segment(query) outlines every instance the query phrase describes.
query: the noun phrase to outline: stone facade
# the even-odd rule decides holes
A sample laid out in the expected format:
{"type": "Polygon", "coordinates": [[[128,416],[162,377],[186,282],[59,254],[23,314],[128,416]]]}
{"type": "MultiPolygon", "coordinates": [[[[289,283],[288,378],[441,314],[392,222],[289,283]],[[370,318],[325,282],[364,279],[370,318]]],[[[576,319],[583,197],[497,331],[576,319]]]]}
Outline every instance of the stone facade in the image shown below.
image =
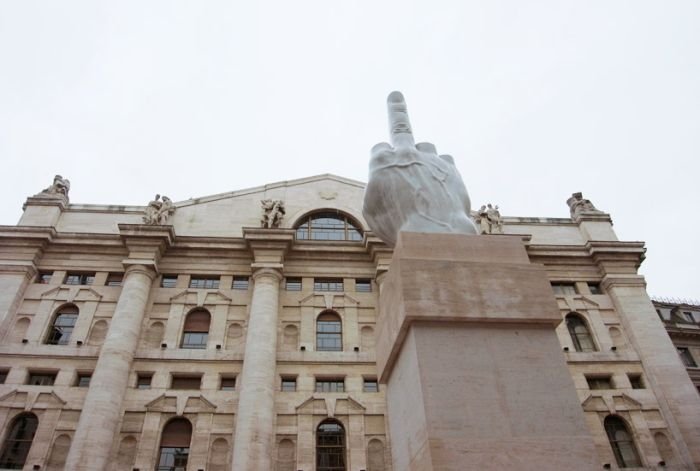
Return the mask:
{"type": "MultiPolygon", "coordinates": [[[[0,227],[0,390],[0,465],[8,466],[7,444],[18,421],[36,417],[36,430],[24,462],[24,470],[153,470],[166,449],[185,448],[177,441],[188,435],[187,470],[319,470],[317,444],[324,436],[341,441],[326,449],[339,450],[346,471],[401,470],[400,460],[392,459],[386,385],[378,376],[376,348],[380,288],[390,266],[392,250],[369,232],[362,216],[363,184],[329,174],[174,203],[164,224],[143,222],[147,207],[82,205],[39,194],[28,199],[18,225],[0,227]],[[283,201],[284,217],[265,225],[260,201],[283,201]],[[308,227],[310,215],[333,215],[316,233],[308,227]],[[164,430],[174,424],[190,424],[190,431],[165,436],[164,430]]],[[[621,418],[628,428],[642,469],[692,469],[700,464],[700,399],[660,321],[637,272],[645,251],[642,243],[617,241],[609,215],[597,210],[577,212],[572,219],[502,217],[500,233],[477,236],[521,241],[532,264],[538,265],[554,288],[549,301],[562,318],[555,331],[561,353],[584,418],[585,435],[593,437],[596,464],[619,467],[605,428],[607,417],[621,418]]],[[[527,371],[527,344],[518,345],[517,376],[541,377],[546,390],[548,371],[527,371]]],[[[457,333],[425,331],[408,336],[425,352],[433,341],[457,333]]],[[[412,401],[415,391],[409,390],[396,401],[412,401]]],[[[540,469],[550,469],[545,454],[540,469]]],[[[508,345],[498,357],[507,359],[508,345]]]]}
{"type": "Polygon", "coordinates": [[[652,299],[653,303],[659,316],[662,321],[686,368],[689,376],[700,394],[700,304],[696,301],[688,301],[665,299],[652,299]]]}

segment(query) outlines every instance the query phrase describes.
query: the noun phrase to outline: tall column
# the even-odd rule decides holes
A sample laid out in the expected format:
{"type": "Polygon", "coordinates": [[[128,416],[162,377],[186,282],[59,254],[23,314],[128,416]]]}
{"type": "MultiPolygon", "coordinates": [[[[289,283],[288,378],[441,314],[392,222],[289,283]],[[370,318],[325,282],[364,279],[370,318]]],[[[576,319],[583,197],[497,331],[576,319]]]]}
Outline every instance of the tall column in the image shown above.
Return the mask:
{"type": "Polygon", "coordinates": [[[240,391],[234,443],[232,470],[252,470],[268,471],[274,467],[272,456],[274,448],[274,430],[275,414],[274,399],[276,388],[276,357],[279,287],[282,277],[278,270],[271,268],[260,268],[253,273],[254,285],[248,324],[244,361],[239,383],[241,387],[240,391]]]}
{"type": "Polygon", "coordinates": [[[700,398],[679,357],[677,351],[660,320],[653,305],[646,292],[644,279],[640,276],[619,274],[615,275],[607,274],[601,284],[612,300],[624,328],[643,364],[647,383],[654,392],[673,437],[674,442],[683,464],[700,469],[700,398]]]}
{"type": "Polygon", "coordinates": [[[155,272],[152,268],[141,265],[132,265],[126,270],[121,294],[114,313],[108,335],[103,345],[83,406],[85,413],[81,414],[71,449],[66,462],[66,469],[77,470],[106,470],[112,446],[120,419],[122,404],[149,294],[151,285],[155,272]]]}
{"type": "Polygon", "coordinates": [[[150,292],[151,285],[157,271],[155,267],[168,242],[175,236],[170,226],[119,225],[119,229],[129,250],[129,258],[123,262],[126,268],[122,290],[114,312],[109,330],[98,359],[83,406],[80,418],[66,462],[65,469],[75,471],[103,471],[107,469],[113,443],[118,433],[123,402],[130,372],[150,292]]]}

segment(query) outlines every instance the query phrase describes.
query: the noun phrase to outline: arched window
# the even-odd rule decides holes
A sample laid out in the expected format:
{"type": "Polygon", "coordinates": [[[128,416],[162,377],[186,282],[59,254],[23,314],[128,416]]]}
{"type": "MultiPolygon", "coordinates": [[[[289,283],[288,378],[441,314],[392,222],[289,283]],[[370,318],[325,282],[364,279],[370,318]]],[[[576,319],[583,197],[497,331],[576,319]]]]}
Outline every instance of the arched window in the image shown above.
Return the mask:
{"type": "Polygon", "coordinates": [[[345,471],[345,431],[343,426],[338,421],[332,420],[325,420],[317,427],[316,448],[316,471],[345,471]]]}
{"type": "Polygon", "coordinates": [[[210,316],[209,312],[203,309],[197,309],[192,311],[186,316],[181,344],[181,348],[192,349],[205,349],[207,344],[211,316],[210,316]]]}
{"type": "Polygon", "coordinates": [[[302,219],[296,229],[296,238],[299,240],[318,240],[341,241],[362,241],[362,234],[358,224],[354,223],[351,219],[339,212],[322,212],[312,214],[302,219]]]}
{"type": "Polygon", "coordinates": [[[184,471],[187,467],[192,430],[191,422],[184,418],[175,418],[167,423],[164,428],[162,433],[157,471],[184,471]]]}
{"type": "Polygon", "coordinates": [[[62,306],[56,313],[51,328],[48,333],[45,343],[55,345],[67,345],[75,325],[79,312],[78,308],[73,305],[62,306]]]}
{"type": "Polygon", "coordinates": [[[597,351],[597,349],[585,320],[579,315],[575,313],[569,313],[566,317],[566,322],[567,328],[571,336],[574,347],[577,352],[588,352],[597,351]]]}
{"type": "Polygon", "coordinates": [[[625,422],[621,418],[614,416],[609,416],[605,418],[604,425],[607,435],[618,465],[620,468],[633,467],[641,467],[642,464],[636,449],[633,438],[625,422]]]}
{"type": "Polygon", "coordinates": [[[5,469],[22,469],[26,461],[38,424],[38,419],[34,414],[26,413],[16,417],[12,422],[3,444],[2,451],[0,458],[0,468],[5,469]]]}
{"type": "Polygon", "coordinates": [[[339,315],[333,312],[324,312],[319,315],[317,319],[316,348],[317,351],[342,351],[342,323],[339,315]]]}

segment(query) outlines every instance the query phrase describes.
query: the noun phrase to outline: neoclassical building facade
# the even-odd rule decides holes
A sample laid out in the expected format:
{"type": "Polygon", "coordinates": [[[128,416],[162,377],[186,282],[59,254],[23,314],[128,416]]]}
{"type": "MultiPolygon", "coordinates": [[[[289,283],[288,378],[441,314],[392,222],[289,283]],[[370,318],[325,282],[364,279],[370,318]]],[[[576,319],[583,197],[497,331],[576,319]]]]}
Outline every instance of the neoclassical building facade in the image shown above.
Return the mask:
{"type": "MultiPolygon", "coordinates": [[[[18,225],[0,228],[0,469],[49,470],[158,470],[401,471],[392,458],[385,389],[378,379],[375,351],[379,295],[384,274],[390,267],[392,250],[370,232],[361,214],[364,184],[330,174],[177,202],[158,197],[142,207],[72,204],[68,198],[70,182],[58,176],[51,187],[28,199],[18,225]]],[[[618,241],[609,216],[575,193],[569,200],[571,218],[501,217],[497,207],[486,206],[474,214],[483,236],[520,239],[531,262],[545,267],[562,318],[556,332],[601,469],[693,469],[700,464],[700,400],[646,293],[644,279],[637,272],[645,253],[643,243],[618,241]]],[[[529,376],[547,375],[547,371],[528,371],[529,376]]]]}

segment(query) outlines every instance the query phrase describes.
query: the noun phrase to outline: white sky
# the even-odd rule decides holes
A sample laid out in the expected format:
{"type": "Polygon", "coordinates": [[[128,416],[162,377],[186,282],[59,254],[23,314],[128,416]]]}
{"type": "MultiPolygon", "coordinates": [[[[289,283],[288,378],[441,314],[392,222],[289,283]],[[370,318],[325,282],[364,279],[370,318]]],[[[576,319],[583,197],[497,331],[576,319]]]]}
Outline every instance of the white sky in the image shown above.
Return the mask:
{"type": "Polygon", "coordinates": [[[612,215],[620,240],[646,240],[648,255],[642,267],[650,294],[700,299],[700,225],[698,221],[700,133],[700,4],[697,0],[503,1],[317,1],[235,2],[135,1],[99,2],[6,0],[0,3],[0,155],[4,183],[0,189],[0,224],[17,224],[24,199],[49,185],[57,172],[71,180],[71,203],[146,204],[157,191],[176,201],[328,172],[366,182],[370,147],[388,139],[384,98],[396,88],[406,96],[416,139],[435,143],[439,152],[453,154],[476,207],[489,201],[500,205],[503,215],[568,217],[567,197],[576,190],[612,215]]]}

